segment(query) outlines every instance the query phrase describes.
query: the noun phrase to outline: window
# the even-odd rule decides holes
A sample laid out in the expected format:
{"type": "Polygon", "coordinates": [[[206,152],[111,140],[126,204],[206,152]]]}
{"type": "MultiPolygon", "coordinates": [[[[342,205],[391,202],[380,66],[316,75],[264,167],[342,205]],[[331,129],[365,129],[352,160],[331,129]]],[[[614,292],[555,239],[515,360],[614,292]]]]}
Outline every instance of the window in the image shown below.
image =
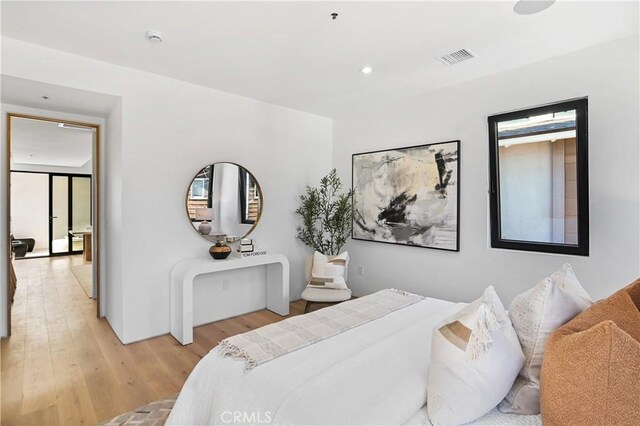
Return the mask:
{"type": "Polygon", "coordinates": [[[588,168],[588,144],[587,99],[579,99],[489,117],[490,162],[491,184],[490,197],[491,231],[491,247],[522,250],[582,255],[589,255],[588,168]]]}
{"type": "Polygon", "coordinates": [[[239,171],[239,193],[241,217],[241,222],[245,224],[254,224],[258,218],[261,208],[260,204],[261,200],[260,195],[260,190],[255,180],[251,174],[242,168],[239,171]]]}
{"type": "Polygon", "coordinates": [[[213,186],[213,165],[209,165],[201,170],[195,177],[192,182],[187,195],[187,209],[189,217],[192,221],[196,221],[195,211],[199,208],[212,208],[213,186]]]}
{"type": "Polygon", "coordinates": [[[208,199],[209,178],[195,178],[192,184],[191,189],[191,193],[190,199],[208,199]]]}

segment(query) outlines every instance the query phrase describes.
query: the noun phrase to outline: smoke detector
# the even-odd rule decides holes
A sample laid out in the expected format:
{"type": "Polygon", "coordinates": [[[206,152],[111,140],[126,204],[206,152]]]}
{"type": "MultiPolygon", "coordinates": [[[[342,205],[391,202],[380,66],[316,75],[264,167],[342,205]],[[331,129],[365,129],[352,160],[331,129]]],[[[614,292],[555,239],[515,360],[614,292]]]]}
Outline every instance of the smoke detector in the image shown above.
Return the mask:
{"type": "Polygon", "coordinates": [[[155,43],[159,43],[163,41],[165,36],[161,33],[156,31],[147,31],[146,36],[146,37],[150,42],[155,43]]]}
{"type": "Polygon", "coordinates": [[[436,58],[441,62],[448,66],[456,64],[476,57],[476,55],[467,48],[463,48],[458,50],[442,56],[436,58]]]}

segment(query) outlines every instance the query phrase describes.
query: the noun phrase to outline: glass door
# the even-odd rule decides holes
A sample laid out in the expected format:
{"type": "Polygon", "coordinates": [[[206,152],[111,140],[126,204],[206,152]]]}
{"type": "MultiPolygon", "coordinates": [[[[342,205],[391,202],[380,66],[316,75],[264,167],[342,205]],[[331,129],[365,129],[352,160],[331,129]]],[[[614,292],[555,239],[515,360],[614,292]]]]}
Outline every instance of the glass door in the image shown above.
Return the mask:
{"type": "MultiPolygon", "coordinates": [[[[91,176],[50,174],[50,255],[81,254],[85,249],[84,245],[92,240],[86,236],[91,234],[92,213],[91,208],[91,176]]],[[[86,248],[91,251],[91,246],[86,248]]]]}
{"type": "Polygon", "coordinates": [[[70,211],[69,206],[70,202],[69,191],[69,177],[61,175],[50,175],[50,253],[52,254],[65,254],[69,252],[71,238],[69,232],[70,211]]]}
{"type": "Polygon", "coordinates": [[[85,247],[85,243],[88,246],[91,240],[88,236],[87,232],[91,229],[91,177],[71,176],[71,230],[75,232],[72,236],[72,244],[71,248],[73,252],[81,252],[85,250],[91,250],[91,247],[85,247]]]}

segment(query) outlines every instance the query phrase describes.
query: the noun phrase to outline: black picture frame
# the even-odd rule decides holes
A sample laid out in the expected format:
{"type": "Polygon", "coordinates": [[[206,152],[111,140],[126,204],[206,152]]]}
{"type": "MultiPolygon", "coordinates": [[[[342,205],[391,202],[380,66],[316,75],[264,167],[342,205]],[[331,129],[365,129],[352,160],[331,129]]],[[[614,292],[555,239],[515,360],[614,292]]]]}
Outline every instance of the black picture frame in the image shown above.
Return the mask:
{"type": "Polygon", "coordinates": [[[589,256],[589,184],[588,161],[588,99],[584,98],[556,102],[542,106],[489,116],[488,121],[489,145],[490,199],[490,223],[491,247],[495,248],[548,253],[585,256],[589,256]],[[577,189],[577,228],[578,244],[572,244],[503,239],[501,233],[500,200],[500,182],[499,171],[500,164],[498,144],[498,123],[539,115],[569,110],[576,110],[576,118],[575,126],[576,134],[576,167],[577,189]]]}
{"type": "MultiPolygon", "coordinates": [[[[447,141],[357,153],[352,155],[351,184],[353,191],[352,207],[353,211],[353,225],[350,237],[355,240],[370,241],[389,244],[402,245],[448,251],[460,252],[460,140],[447,141]],[[379,156],[383,154],[404,155],[425,150],[420,155],[433,156],[433,160],[425,161],[417,160],[424,165],[415,167],[424,167],[425,174],[432,177],[430,186],[425,185],[421,194],[417,201],[423,206],[428,206],[431,201],[437,202],[436,196],[448,203],[455,199],[455,205],[448,204],[439,223],[433,225],[420,220],[431,220],[425,210],[415,224],[388,221],[380,219],[380,215],[384,216],[389,214],[385,209],[379,209],[378,220],[373,221],[374,230],[365,230],[367,225],[362,223],[363,217],[359,209],[363,208],[358,201],[362,189],[358,185],[359,161],[368,156],[379,156]],[[391,227],[398,225],[411,227],[423,231],[412,235],[405,241],[398,238],[387,238],[391,227]],[[451,191],[451,186],[456,188],[451,191]]],[[[398,194],[393,194],[389,199],[376,201],[393,204],[396,199],[406,193],[398,189],[398,194]]],[[[368,216],[376,215],[375,207],[364,206],[369,212],[368,216]]],[[[384,184],[385,176],[378,182],[384,184]]],[[[414,170],[415,177],[421,175],[414,170]]],[[[422,210],[418,210],[418,216],[422,210]]]]}

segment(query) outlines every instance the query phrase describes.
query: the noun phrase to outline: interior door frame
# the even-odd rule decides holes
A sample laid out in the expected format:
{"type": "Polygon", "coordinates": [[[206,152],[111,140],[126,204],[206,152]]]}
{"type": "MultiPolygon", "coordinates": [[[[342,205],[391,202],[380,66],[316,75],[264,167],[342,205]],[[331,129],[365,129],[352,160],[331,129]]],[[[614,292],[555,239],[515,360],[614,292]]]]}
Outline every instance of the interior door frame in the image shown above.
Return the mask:
{"type": "MultiPolygon", "coordinates": [[[[73,228],[73,177],[89,178],[91,191],[90,194],[90,199],[93,200],[92,176],[85,174],[62,173],[54,172],[49,172],[49,204],[48,208],[49,220],[49,257],[80,254],[84,251],[74,251],[73,248],[71,235],[67,232],[68,246],[67,252],[63,252],[53,253],[53,202],[53,181],[54,177],[67,177],[68,198],[67,203],[68,216],[67,221],[68,232],[73,228]]],[[[93,223],[93,203],[90,203],[90,217],[93,223]]]]}
{"type": "MultiPolygon", "coordinates": [[[[19,118],[88,127],[94,129],[93,147],[92,190],[92,204],[94,211],[92,238],[92,253],[96,291],[96,309],[97,317],[101,318],[100,299],[101,288],[100,277],[100,213],[100,137],[101,126],[98,124],[64,119],[60,119],[19,113],[7,112],[6,117],[6,197],[5,201],[6,209],[6,230],[7,246],[11,257],[10,241],[11,229],[11,118],[19,118]]],[[[7,280],[6,293],[7,336],[11,336],[11,303],[9,291],[10,267],[6,267],[7,280]]],[[[6,261],[11,262],[10,257],[6,261]]]]}

